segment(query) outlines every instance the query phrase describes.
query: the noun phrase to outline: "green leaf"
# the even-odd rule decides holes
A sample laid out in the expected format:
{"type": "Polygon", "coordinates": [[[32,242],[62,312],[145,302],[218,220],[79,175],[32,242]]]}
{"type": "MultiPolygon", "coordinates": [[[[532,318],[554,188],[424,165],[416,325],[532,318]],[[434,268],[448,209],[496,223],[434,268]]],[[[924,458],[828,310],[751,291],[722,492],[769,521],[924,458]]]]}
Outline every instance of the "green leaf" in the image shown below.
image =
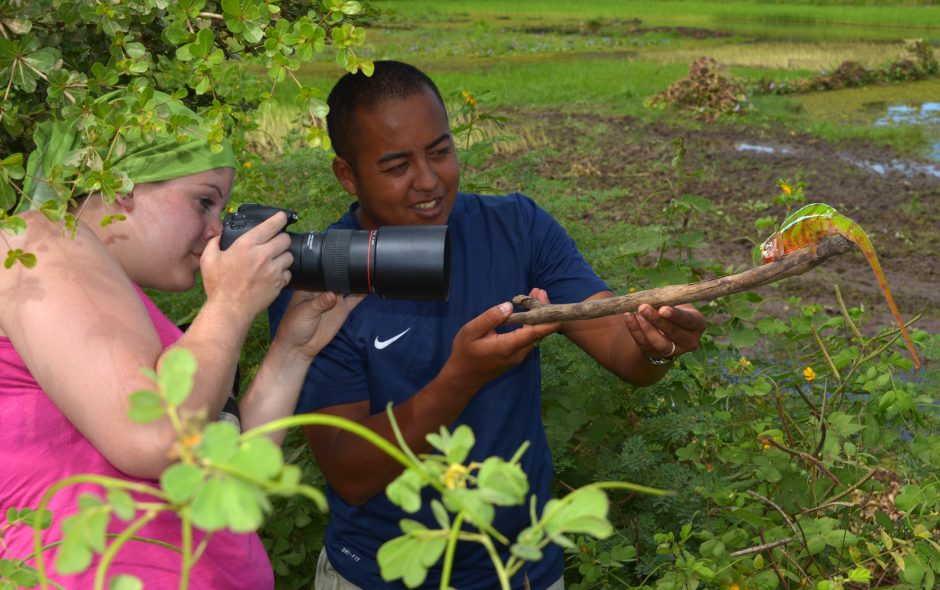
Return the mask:
{"type": "Polygon", "coordinates": [[[226,490],[222,479],[211,478],[197,492],[192,504],[192,515],[193,523],[199,528],[207,532],[212,532],[223,529],[226,524],[226,508],[223,502],[226,490]]]}
{"type": "Polygon", "coordinates": [[[165,415],[165,409],[161,397],[155,392],[147,390],[138,390],[130,395],[131,407],[129,411],[129,415],[132,421],[140,423],[146,423],[155,421],[165,415]]]}
{"type": "Polygon", "coordinates": [[[421,476],[416,472],[412,470],[406,470],[386,487],[386,494],[390,501],[401,508],[408,513],[415,513],[421,508],[421,489],[424,487],[425,483],[421,476]]]}
{"type": "Polygon", "coordinates": [[[908,513],[925,500],[924,490],[919,485],[911,484],[903,487],[900,492],[895,498],[895,505],[897,509],[908,513]]]}
{"type": "Polygon", "coordinates": [[[825,549],[826,545],[826,540],[824,536],[820,534],[814,534],[807,537],[807,550],[812,555],[816,555],[825,549]]]}
{"type": "Polygon", "coordinates": [[[755,475],[763,481],[774,483],[779,482],[782,478],[782,474],[773,464],[770,460],[763,456],[757,456],[752,459],[755,466],[755,475]]]}
{"type": "Polygon", "coordinates": [[[270,506],[261,491],[249,484],[234,478],[223,479],[220,490],[222,501],[222,506],[227,516],[227,527],[234,532],[249,532],[257,530],[263,523],[265,510],[270,506]]]}
{"type": "Polygon", "coordinates": [[[228,422],[213,422],[206,426],[203,432],[203,439],[199,449],[200,456],[211,462],[226,465],[238,451],[238,447],[240,434],[236,427],[228,422]]]}
{"type": "Polygon", "coordinates": [[[462,424],[451,434],[445,427],[441,427],[439,434],[430,433],[425,437],[431,446],[445,455],[448,463],[463,463],[468,455],[475,442],[473,433],[469,426],[462,424]]]}
{"type": "Polygon", "coordinates": [[[172,503],[183,503],[193,496],[202,483],[205,474],[198,466],[182,463],[176,463],[163,472],[160,479],[162,488],[172,503]]]}
{"type": "Polygon", "coordinates": [[[449,514],[441,502],[437,499],[432,499],[431,504],[432,512],[438,525],[443,529],[448,529],[451,527],[449,514]]]}
{"type": "Polygon", "coordinates": [[[855,567],[849,571],[848,577],[848,581],[855,583],[866,584],[871,581],[871,571],[865,567],[855,567]]]}
{"type": "Polygon", "coordinates": [[[915,586],[919,586],[925,575],[927,566],[919,555],[911,553],[904,556],[904,567],[902,571],[902,579],[906,582],[915,586]]]}
{"type": "Polygon", "coordinates": [[[477,476],[477,487],[485,500],[497,505],[508,506],[519,505],[524,502],[529,486],[526,475],[518,465],[508,463],[499,457],[489,457],[481,466],[477,476]]]}
{"type": "Polygon", "coordinates": [[[556,536],[565,533],[580,533],[589,534],[600,539],[605,538],[610,535],[613,529],[607,518],[608,504],[607,495],[601,490],[594,488],[582,488],[571,493],[562,500],[552,499],[545,506],[543,511],[542,522],[544,529],[549,536],[556,536]]]}
{"type": "Polygon", "coordinates": [[[229,463],[230,466],[260,479],[271,479],[279,473],[284,463],[280,447],[266,437],[258,437],[247,440],[239,449],[229,463]]]}
{"type": "Polygon", "coordinates": [[[136,512],[136,504],[132,496],[124,490],[114,488],[107,491],[107,500],[118,517],[125,521],[131,520],[134,516],[136,512]]]}
{"type": "Polygon", "coordinates": [[[377,560],[380,567],[383,580],[390,582],[400,578],[407,587],[414,588],[422,584],[426,578],[428,569],[438,561],[446,548],[446,539],[442,537],[418,538],[409,535],[405,535],[391,540],[383,544],[377,553],[377,560]]]}
{"type": "Polygon", "coordinates": [[[197,368],[195,356],[186,348],[177,346],[172,348],[164,354],[158,374],[158,385],[162,394],[171,405],[178,406],[187,399],[191,391],[195,373],[197,368]]]}
{"type": "Polygon", "coordinates": [[[125,574],[118,574],[110,579],[109,586],[109,590],[143,590],[143,584],[140,579],[134,576],[125,574]]]}
{"type": "Polygon", "coordinates": [[[352,0],[348,0],[341,5],[340,10],[344,15],[350,16],[355,15],[360,13],[362,9],[362,6],[360,2],[352,0]]]}
{"type": "Polygon", "coordinates": [[[464,512],[467,520],[480,528],[491,525],[495,515],[495,508],[486,501],[478,490],[466,489],[448,490],[444,497],[444,504],[447,509],[454,513],[464,512]]]}

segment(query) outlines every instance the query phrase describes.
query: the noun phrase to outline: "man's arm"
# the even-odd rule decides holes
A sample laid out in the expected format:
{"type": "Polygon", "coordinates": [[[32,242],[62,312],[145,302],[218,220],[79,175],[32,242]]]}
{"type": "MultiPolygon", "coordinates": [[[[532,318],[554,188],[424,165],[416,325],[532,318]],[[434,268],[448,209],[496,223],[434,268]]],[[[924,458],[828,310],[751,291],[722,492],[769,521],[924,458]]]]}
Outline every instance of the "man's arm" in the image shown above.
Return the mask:
{"type": "MultiPolygon", "coordinates": [[[[438,375],[427,385],[406,401],[394,408],[395,419],[409,448],[419,453],[431,450],[425,438],[428,433],[437,432],[442,425],[449,425],[456,419],[481,387],[524,359],[539,340],[559,328],[556,324],[528,326],[506,333],[497,333],[493,330],[505,321],[512,311],[512,304],[504,303],[488,310],[462,327],[454,339],[451,355],[438,375]]],[[[339,429],[320,426],[305,427],[305,434],[320,467],[333,489],[349,504],[361,504],[382,491],[402,470],[401,465],[370,443],[353,434],[339,429]]],[[[394,435],[385,411],[370,416],[368,400],[322,408],[319,412],[353,420],[395,443],[394,435]]],[[[533,290],[533,295],[545,301],[544,291],[533,290]]]]}
{"type": "MultiPolygon", "coordinates": [[[[680,354],[697,349],[707,323],[701,313],[690,305],[664,306],[657,309],[644,304],[635,312],[565,323],[559,330],[607,369],[622,379],[638,386],[650,385],[661,379],[668,369],[668,365],[653,365],[646,358],[674,358],[680,354]]],[[[602,299],[614,296],[609,290],[592,295],[588,300],[602,299]]]]}

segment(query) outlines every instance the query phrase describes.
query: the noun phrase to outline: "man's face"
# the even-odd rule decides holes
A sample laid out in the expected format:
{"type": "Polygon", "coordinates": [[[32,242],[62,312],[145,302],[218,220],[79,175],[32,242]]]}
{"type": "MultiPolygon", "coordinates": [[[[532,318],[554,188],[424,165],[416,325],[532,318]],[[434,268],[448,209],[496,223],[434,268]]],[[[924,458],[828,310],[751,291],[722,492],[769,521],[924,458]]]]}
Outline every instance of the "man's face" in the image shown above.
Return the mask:
{"type": "Polygon", "coordinates": [[[426,88],[408,97],[385,101],[370,109],[358,109],[355,113],[354,135],[352,139],[349,160],[337,156],[333,163],[334,173],[347,192],[357,196],[360,206],[357,215],[363,229],[374,229],[384,225],[440,225],[446,223],[453,208],[459,184],[459,166],[445,110],[431,90],[426,88]]]}

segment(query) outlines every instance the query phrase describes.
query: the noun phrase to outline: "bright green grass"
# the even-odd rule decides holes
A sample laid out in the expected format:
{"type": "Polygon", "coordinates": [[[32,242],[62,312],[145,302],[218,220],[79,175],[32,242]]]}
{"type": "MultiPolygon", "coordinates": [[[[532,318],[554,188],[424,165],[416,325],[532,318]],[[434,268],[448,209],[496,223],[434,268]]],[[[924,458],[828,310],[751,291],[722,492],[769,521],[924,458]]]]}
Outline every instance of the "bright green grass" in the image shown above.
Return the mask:
{"type": "Polygon", "coordinates": [[[935,38],[940,37],[940,5],[915,5],[899,2],[880,2],[876,5],[840,4],[827,2],[801,3],[718,2],[623,0],[599,0],[577,3],[558,0],[517,0],[509,4],[501,0],[450,0],[446,2],[430,2],[419,0],[376,0],[375,6],[399,16],[404,22],[467,21],[499,16],[511,20],[524,19],[533,22],[561,19],[571,23],[571,19],[602,22],[614,19],[641,19],[647,26],[678,25],[728,29],[763,36],[776,32],[777,36],[814,37],[811,24],[826,24],[827,32],[815,31],[829,39],[840,37],[861,39],[877,34],[880,39],[898,39],[918,35],[935,38]],[[842,27],[854,29],[836,31],[842,27]]]}

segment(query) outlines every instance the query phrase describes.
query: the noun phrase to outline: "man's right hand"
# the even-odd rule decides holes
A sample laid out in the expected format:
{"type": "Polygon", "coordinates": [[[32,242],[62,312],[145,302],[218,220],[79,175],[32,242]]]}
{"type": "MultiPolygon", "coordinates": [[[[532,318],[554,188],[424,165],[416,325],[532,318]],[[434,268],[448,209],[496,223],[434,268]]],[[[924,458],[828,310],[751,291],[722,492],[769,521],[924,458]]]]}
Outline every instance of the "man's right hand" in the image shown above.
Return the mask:
{"type": "MultiPolygon", "coordinates": [[[[522,362],[541,339],[558,330],[561,324],[549,323],[531,326],[525,325],[511,332],[497,333],[494,329],[503,324],[512,312],[512,303],[505,302],[487,310],[464,325],[455,337],[450,357],[442,370],[442,374],[447,374],[466,387],[478,389],[510,368],[522,362]]],[[[549,303],[547,293],[540,289],[533,289],[529,295],[542,303],[549,303]]]]}

